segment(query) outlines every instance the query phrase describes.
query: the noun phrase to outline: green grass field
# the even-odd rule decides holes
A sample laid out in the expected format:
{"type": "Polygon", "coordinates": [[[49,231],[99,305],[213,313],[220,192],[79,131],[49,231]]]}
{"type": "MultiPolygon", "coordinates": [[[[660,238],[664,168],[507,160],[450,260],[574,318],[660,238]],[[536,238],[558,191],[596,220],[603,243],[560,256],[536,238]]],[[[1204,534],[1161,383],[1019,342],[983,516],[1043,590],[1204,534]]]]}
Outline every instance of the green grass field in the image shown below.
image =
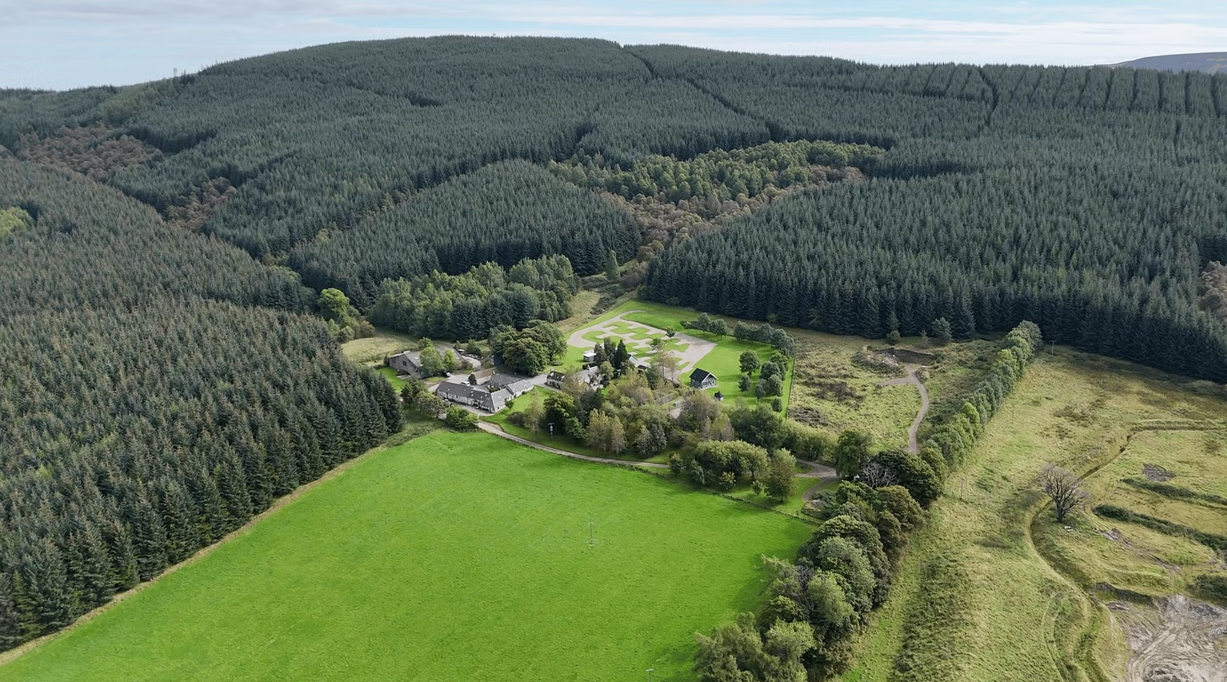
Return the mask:
{"type": "Polygon", "coordinates": [[[347,358],[356,363],[369,365],[383,362],[386,357],[416,346],[417,340],[404,334],[386,330],[379,330],[374,336],[365,338],[357,339],[341,344],[342,352],[347,358]]]}
{"type": "MultiPolygon", "coordinates": [[[[990,425],[966,464],[949,476],[945,497],[933,507],[932,520],[915,538],[891,601],[872,622],[856,665],[842,678],[847,682],[888,681],[900,651],[907,647],[921,654],[911,679],[1055,681],[1093,657],[1112,674],[1124,659],[1123,642],[1084,591],[1092,582],[1109,578],[1123,581],[1122,587],[1152,584],[1152,594],[1177,592],[1182,582],[1170,576],[1210,568],[1209,557],[1191,545],[1177,546],[1167,537],[1152,538],[1136,529],[1082,514],[1068,522],[1072,532],[1055,523],[1049,511],[1035,516],[1042,501],[1032,482],[1044,462],[1055,462],[1081,474],[1112,460],[1140,422],[1163,419],[1221,419],[1227,412],[1227,401],[1200,395],[1170,377],[1119,362],[1058,350],[1055,356],[1042,355],[990,425]],[[926,579],[925,567],[948,561],[967,578],[954,588],[926,579]],[[1107,527],[1120,528],[1141,550],[1133,554],[1099,534],[1107,527]],[[925,613],[924,605],[962,604],[952,618],[933,619],[934,612],[948,617],[953,609],[925,613]],[[910,640],[904,634],[909,616],[916,627],[910,640]],[[1096,633],[1088,645],[1081,638],[1088,629],[1096,633]]],[[[1212,457],[1206,434],[1200,432],[1178,448],[1166,436],[1153,445],[1145,433],[1134,437],[1144,459],[1186,474],[1191,487],[1213,490],[1224,465],[1212,457]]],[[[1095,474],[1087,485],[1096,496],[1112,488],[1114,465],[1133,472],[1139,462],[1126,450],[1126,456],[1095,474]]]]}
{"type": "Polygon", "coordinates": [[[760,554],[792,555],[811,530],[803,523],[706,494],[692,493],[644,474],[572,461],[505,442],[488,435],[439,432],[368,456],[212,552],[103,613],[42,644],[0,668],[0,680],[31,682],[58,680],[210,680],[639,680],[652,667],[658,680],[692,680],[693,634],[753,606],[759,595],[760,554]]]}

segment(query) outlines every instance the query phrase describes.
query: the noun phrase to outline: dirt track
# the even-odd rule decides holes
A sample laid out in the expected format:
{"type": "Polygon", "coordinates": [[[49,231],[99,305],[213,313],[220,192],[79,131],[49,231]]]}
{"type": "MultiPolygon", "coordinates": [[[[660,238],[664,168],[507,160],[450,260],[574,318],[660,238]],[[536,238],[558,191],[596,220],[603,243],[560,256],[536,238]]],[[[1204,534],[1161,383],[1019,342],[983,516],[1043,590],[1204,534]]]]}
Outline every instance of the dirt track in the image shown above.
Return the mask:
{"type": "Polygon", "coordinates": [[[907,365],[908,372],[905,377],[894,379],[880,383],[878,387],[909,385],[916,386],[921,398],[921,408],[909,430],[909,440],[908,451],[913,454],[919,454],[920,450],[918,439],[918,430],[930,407],[929,395],[925,386],[919,379],[917,373],[920,367],[915,365],[907,365]]]}

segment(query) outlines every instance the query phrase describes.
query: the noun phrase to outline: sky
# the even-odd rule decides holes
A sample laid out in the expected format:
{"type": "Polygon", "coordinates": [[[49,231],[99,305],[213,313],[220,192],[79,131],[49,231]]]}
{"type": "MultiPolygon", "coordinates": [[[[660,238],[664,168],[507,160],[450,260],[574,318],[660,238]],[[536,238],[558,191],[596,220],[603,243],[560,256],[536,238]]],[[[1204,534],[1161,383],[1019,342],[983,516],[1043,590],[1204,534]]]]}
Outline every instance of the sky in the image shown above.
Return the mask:
{"type": "Polygon", "coordinates": [[[978,1],[816,0],[626,0],[591,2],[450,0],[446,2],[371,0],[0,0],[0,87],[63,89],[93,85],[126,85],[198,70],[218,62],[322,43],[433,35],[514,35],[598,37],[626,44],[670,43],[737,51],[832,56],[882,64],[926,62],[1021,63],[1064,65],[1110,64],[1145,56],[1191,52],[1227,51],[1227,2],[1203,0],[1128,3],[1093,0],[978,1]]]}

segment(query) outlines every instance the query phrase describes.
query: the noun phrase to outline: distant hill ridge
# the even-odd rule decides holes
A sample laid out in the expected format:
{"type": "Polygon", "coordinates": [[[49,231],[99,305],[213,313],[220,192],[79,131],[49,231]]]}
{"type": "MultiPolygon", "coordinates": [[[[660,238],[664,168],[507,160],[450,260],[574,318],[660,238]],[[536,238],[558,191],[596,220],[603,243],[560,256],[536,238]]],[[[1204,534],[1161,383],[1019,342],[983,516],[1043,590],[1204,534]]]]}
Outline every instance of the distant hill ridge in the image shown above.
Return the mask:
{"type": "Polygon", "coordinates": [[[1173,71],[1175,72],[1198,71],[1209,73],[1227,72],[1227,52],[1208,52],[1170,55],[1152,56],[1121,63],[1113,66],[1173,71]]]}

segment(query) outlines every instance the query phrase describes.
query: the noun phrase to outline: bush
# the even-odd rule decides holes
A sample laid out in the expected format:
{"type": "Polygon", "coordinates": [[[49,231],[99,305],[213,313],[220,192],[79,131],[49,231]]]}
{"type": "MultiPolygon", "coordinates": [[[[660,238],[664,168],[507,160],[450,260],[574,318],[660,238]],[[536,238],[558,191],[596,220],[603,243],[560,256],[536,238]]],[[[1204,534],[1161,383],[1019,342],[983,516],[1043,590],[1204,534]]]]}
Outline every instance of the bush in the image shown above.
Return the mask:
{"type": "Polygon", "coordinates": [[[1193,582],[1192,587],[1193,593],[1200,598],[1227,607],[1227,574],[1208,574],[1197,577],[1193,582]]]}
{"type": "Polygon", "coordinates": [[[1205,532],[1186,526],[1129,510],[1113,505],[1099,505],[1093,508],[1094,513],[1102,517],[1143,526],[1167,535],[1188,538],[1220,552],[1227,552],[1227,537],[1205,532]]]}
{"type": "Polygon", "coordinates": [[[476,429],[478,421],[476,415],[458,406],[452,406],[447,409],[445,420],[446,425],[451,428],[458,431],[471,431],[476,429]]]}

